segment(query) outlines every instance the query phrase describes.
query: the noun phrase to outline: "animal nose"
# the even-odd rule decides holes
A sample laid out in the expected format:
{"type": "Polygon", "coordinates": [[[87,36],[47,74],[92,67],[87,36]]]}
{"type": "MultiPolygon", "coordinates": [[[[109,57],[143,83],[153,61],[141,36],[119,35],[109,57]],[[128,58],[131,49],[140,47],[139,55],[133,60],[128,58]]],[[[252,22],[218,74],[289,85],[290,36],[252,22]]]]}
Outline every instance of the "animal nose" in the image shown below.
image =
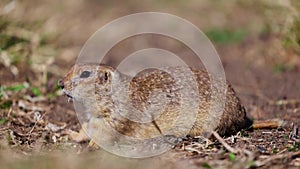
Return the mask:
{"type": "Polygon", "coordinates": [[[64,84],[61,78],[60,80],[59,78],[58,82],[58,86],[62,88],[63,89],[64,88],[64,84]]]}

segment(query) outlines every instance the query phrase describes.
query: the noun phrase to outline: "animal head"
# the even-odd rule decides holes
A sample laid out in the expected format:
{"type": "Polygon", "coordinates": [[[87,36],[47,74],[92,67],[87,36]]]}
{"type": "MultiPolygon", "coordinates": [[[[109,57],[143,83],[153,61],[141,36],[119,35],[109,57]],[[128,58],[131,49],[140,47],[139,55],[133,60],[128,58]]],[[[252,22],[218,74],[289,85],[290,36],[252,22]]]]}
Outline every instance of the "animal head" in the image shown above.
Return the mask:
{"type": "Polygon", "coordinates": [[[119,72],[110,66],[93,64],[83,64],[81,65],[74,65],[71,69],[62,79],[58,81],[58,84],[62,89],[65,95],[72,99],[79,101],[85,101],[91,99],[97,99],[96,95],[106,95],[110,94],[112,81],[119,78],[119,72]]]}

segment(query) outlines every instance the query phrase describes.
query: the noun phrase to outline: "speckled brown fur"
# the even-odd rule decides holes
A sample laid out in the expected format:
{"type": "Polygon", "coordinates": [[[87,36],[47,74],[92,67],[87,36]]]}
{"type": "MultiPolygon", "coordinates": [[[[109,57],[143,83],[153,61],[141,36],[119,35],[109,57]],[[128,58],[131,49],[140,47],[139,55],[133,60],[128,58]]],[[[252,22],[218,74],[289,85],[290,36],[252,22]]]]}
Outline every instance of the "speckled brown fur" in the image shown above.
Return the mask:
{"type": "MultiPolygon", "coordinates": [[[[112,127],[117,131],[122,134],[139,138],[147,138],[156,136],[164,133],[174,126],[176,118],[180,112],[179,109],[181,99],[178,85],[176,87],[175,79],[167,73],[161,70],[155,69],[151,69],[145,70],[137,74],[133,79],[117,71],[113,68],[105,65],[85,64],[83,65],[75,65],[59,83],[66,95],[83,103],[91,114],[96,115],[96,117],[102,118],[112,127]],[[149,99],[154,90],[164,94],[168,100],[162,114],[152,122],[142,124],[125,118],[118,113],[126,108],[133,115],[139,111],[144,111],[150,107],[152,103],[149,99]],[[117,84],[130,83],[125,87],[121,85],[113,90],[112,83],[113,79],[117,84]],[[121,96],[118,98],[121,103],[116,103],[111,94],[116,93],[121,96]],[[91,72],[89,77],[79,78],[83,71],[91,72]],[[123,101],[124,93],[129,96],[130,103],[123,101]],[[120,104],[121,109],[117,109],[115,104],[120,104]],[[96,102],[91,101],[96,97],[96,102]],[[132,111],[134,108],[138,111],[132,111]]],[[[203,124],[210,115],[208,110],[211,103],[211,92],[209,76],[205,71],[199,70],[192,71],[197,82],[199,93],[202,96],[200,100],[198,114],[195,122],[192,128],[188,134],[192,136],[201,135],[208,131],[203,131],[203,125],[211,125],[206,127],[217,131],[221,135],[231,135],[248,126],[250,122],[246,116],[246,112],[235,92],[229,84],[227,87],[225,108],[220,119],[213,119],[217,123],[213,124],[211,123],[203,124]]],[[[170,68],[171,71],[178,71],[180,68],[170,68]]],[[[182,134],[175,132],[176,137],[182,134]]]]}

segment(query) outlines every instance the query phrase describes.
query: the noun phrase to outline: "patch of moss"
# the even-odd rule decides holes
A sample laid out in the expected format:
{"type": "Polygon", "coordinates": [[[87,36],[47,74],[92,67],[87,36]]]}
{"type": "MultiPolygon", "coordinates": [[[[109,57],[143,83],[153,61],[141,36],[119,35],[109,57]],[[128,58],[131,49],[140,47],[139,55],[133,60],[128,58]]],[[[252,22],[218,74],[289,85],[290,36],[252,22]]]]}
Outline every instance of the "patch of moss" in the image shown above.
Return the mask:
{"type": "Polygon", "coordinates": [[[202,166],[203,167],[208,169],[212,169],[212,167],[207,163],[203,163],[202,166]]]}
{"type": "Polygon", "coordinates": [[[7,118],[3,118],[1,119],[0,120],[0,125],[2,125],[6,123],[7,121],[8,123],[8,119],[7,118]]]}
{"type": "Polygon", "coordinates": [[[9,91],[18,92],[27,87],[23,84],[19,84],[21,85],[16,85],[7,87],[2,90],[7,91],[9,91]]]}
{"type": "Polygon", "coordinates": [[[12,101],[11,100],[8,100],[4,101],[4,102],[0,104],[0,109],[9,109],[12,105],[12,101]]]}
{"type": "Polygon", "coordinates": [[[291,151],[295,152],[300,150],[300,143],[294,142],[293,145],[294,146],[288,147],[288,151],[290,151],[291,153],[291,151]]]}
{"type": "Polygon", "coordinates": [[[234,162],[236,159],[236,157],[234,153],[229,153],[228,157],[230,161],[234,162]]]}
{"type": "Polygon", "coordinates": [[[211,41],[221,44],[226,44],[237,43],[241,42],[247,37],[248,33],[246,30],[241,29],[237,30],[232,30],[228,29],[224,28],[226,29],[213,29],[205,32],[205,33],[211,41]]]}
{"type": "Polygon", "coordinates": [[[31,89],[32,93],[36,96],[41,96],[42,94],[38,88],[36,87],[32,87],[31,89]]]}
{"type": "Polygon", "coordinates": [[[54,42],[58,35],[57,34],[53,32],[54,33],[47,33],[41,34],[40,39],[40,44],[41,46],[49,44],[52,42],[54,42]]]}
{"type": "Polygon", "coordinates": [[[273,65],[273,71],[276,73],[283,73],[292,69],[292,66],[285,64],[281,63],[277,63],[273,65]]]}
{"type": "Polygon", "coordinates": [[[0,86],[0,102],[2,100],[3,94],[3,88],[4,87],[0,86]]]}
{"type": "Polygon", "coordinates": [[[11,36],[4,33],[1,33],[0,36],[0,49],[5,50],[6,50],[12,46],[13,46],[20,43],[29,43],[29,41],[25,39],[20,38],[15,36],[11,36]]]}
{"type": "Polygon", "coordinates": [[[8,24],[7,20],[4,19],[3,16],[0,16],[0,31],[4,30],[7,26],[8,24]]]}

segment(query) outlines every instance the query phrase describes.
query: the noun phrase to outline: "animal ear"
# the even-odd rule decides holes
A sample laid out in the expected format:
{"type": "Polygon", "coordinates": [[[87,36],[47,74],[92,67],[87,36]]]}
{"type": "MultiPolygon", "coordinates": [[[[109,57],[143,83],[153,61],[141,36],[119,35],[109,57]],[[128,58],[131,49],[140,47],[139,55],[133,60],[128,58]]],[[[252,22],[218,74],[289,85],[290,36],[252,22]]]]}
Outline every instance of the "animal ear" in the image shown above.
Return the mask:
{"type": "Polygon", "coordinates": [[[109,71],[100,71],[98,74],[98,79],[100,84],[104,84],[110,81],[111,81],[111,72],[109,71]]]}

